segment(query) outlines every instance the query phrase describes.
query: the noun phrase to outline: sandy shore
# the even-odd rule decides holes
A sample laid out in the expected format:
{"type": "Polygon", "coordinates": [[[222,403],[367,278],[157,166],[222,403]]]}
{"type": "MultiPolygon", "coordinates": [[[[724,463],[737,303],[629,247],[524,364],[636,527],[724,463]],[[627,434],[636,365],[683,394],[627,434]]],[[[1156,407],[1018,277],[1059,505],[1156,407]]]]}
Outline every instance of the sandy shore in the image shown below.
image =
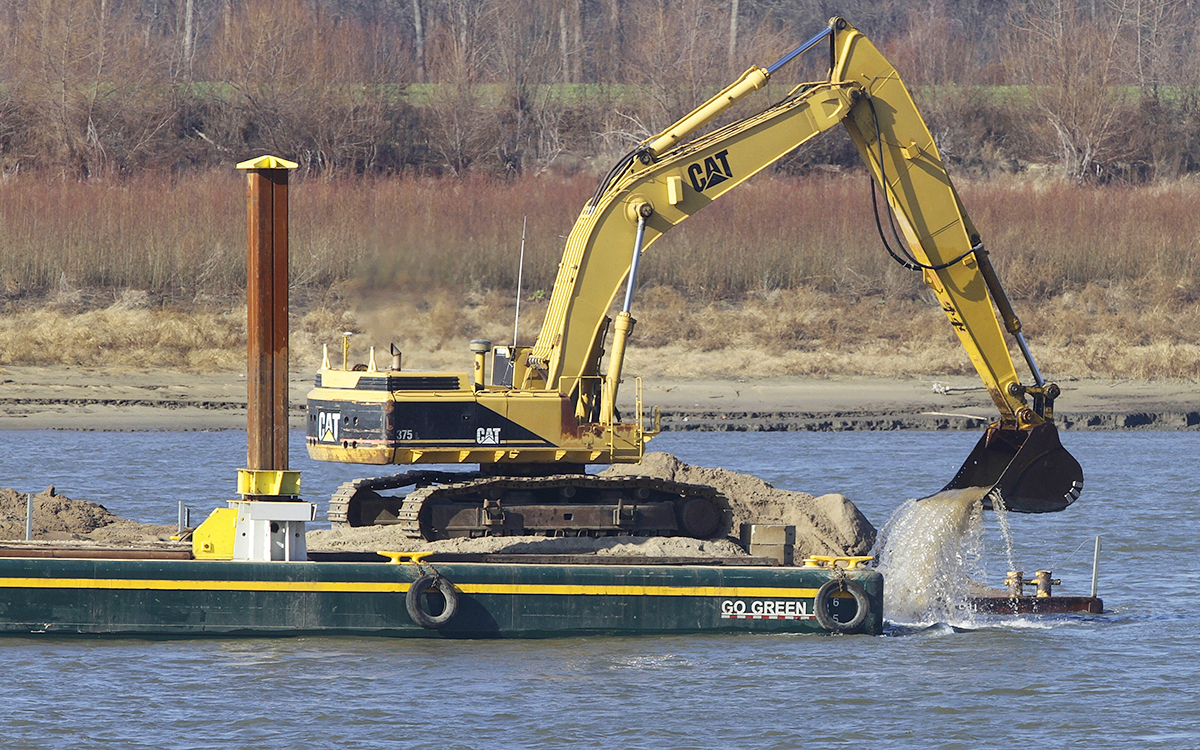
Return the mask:
{"type": "MultiPolygon", "coordinates": [[[[778,430],[865,430],[974,428],[995,417],[996,409],[976,379],[928,377],[903,380],[881,378],[657,381],[645,383],[644,400],[647,407],[659,406],[667,430],[773,431],[778,430]]],[[[165,430],[244,429],[246,380],[239,372],[197,374],[166,370],[134,372],[7,366],[0,369],[0,429],[165,430]]],[[[1057,422],[1064,429],[1200,429],[1200,385],[1191,382],[1126,380],[1122,381],[1079,380],[1059,383],[1064,392],[1057,402],[1057,422]]],[[[291,396],[293,427],[304,427],[304,396],[311,385],[311,375],[293,375],[291,396]]],[[[622,409],[629,414],[632,389],[626,385],[622,409]]]]}

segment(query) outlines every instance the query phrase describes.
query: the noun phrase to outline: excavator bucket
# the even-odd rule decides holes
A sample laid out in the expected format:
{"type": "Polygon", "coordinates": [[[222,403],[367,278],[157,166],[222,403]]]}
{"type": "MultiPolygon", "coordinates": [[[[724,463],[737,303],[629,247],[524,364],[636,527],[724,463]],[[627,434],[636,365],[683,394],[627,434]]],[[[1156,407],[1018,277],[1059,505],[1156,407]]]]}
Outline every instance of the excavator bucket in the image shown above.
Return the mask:
{"type": "Polygon", "coordinates": [[[1040,513],[1061,511],[1077,499],[1082,489],[1083,475],[1080,463],[1061,445],[1055,425],[1047,423],[1027,429],[1003,429],[995,425],[989,426],[965,462],[944,490],[972,487],[993,487],[984,500],[984,508],[992,510],[992,500],[998,494],[1006,510],[1025,513],[1040,513]]]}

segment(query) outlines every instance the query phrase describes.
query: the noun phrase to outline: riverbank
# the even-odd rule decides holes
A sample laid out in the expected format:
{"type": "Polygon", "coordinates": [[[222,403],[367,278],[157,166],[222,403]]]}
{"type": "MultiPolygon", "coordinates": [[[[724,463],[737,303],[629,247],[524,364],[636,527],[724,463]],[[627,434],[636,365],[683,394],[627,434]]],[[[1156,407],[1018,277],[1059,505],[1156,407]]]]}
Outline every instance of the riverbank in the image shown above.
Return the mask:
{"type": "MultiPolygon", "coordinates": [[[[647,380],[644,391],[645,407],[661,409],[664,430],[755,431],[814,431],[978,428],[996,416],[995,407],[977,380],[964,376],[948,378],[930,376],[909,378],[851,377],[833,379],[787,378],[728,380],[647,380]]],[[[67,367],[6,367],[0,369],[0,429],[147,430],[245,429],[245,376],[237,372],[191,373],[163,369],[135,372],[67,367]]],[[[1167,380],[1094,380],[1060,381],[1063,392],[1056,405],[1056,421],[1066,430],[1118,430],[1127,429],[1200,430],[1200,387],[1195,382],[1167,380]]],[[[303,428],[304,398],[312,380],[292,377],[292,427],[303,428]]],[[[630,414],[632,388],[626,386],[623,413],[630,414]]]]}

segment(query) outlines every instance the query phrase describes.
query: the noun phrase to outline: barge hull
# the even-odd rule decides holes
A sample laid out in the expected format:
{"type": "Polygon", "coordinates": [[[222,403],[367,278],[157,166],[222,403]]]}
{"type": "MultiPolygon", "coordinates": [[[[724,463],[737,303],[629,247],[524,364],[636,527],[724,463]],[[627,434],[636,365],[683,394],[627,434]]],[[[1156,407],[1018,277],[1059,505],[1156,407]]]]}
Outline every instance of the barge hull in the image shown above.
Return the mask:
{"type": "MultiPolygon", "coordinates": [[[[406,564],[325,562],[268,563],[215,561],[54,559],[0,559],[0,635],[32,634],[165,637],[347,635],[459,638],[528,638],[610,634],[616,635],[743,632],[824,633],[813,607],[817,591],[834,573],[804,568],[617,565],[548,565],[469,563],[406,564]],[[416,578],[435,571],[454,585],[458,612],[441,628],[420,627],[406,610],[406,595],[416,578]]],[[[882,577],[872,569],[839,572],[865,591],[869,614],[855,633],[882,633],[882,577]]],[[[848,622],[856,612],[855,600],[839,593],[828,602],[839,622],[848,622]]]]}

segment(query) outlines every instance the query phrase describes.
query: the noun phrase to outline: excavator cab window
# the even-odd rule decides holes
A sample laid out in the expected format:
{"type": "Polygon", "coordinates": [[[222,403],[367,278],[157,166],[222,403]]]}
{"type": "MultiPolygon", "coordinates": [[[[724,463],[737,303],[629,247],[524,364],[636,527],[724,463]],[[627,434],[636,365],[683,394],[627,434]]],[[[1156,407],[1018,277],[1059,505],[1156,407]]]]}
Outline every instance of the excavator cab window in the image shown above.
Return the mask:
{"type": "Polygon", "coordinates": [[[514,363],[510,347],[504,346],[495,346],[492,351],[493,356],[492,369],[492,386],[512,387],[514,375],[514,363]]]}

